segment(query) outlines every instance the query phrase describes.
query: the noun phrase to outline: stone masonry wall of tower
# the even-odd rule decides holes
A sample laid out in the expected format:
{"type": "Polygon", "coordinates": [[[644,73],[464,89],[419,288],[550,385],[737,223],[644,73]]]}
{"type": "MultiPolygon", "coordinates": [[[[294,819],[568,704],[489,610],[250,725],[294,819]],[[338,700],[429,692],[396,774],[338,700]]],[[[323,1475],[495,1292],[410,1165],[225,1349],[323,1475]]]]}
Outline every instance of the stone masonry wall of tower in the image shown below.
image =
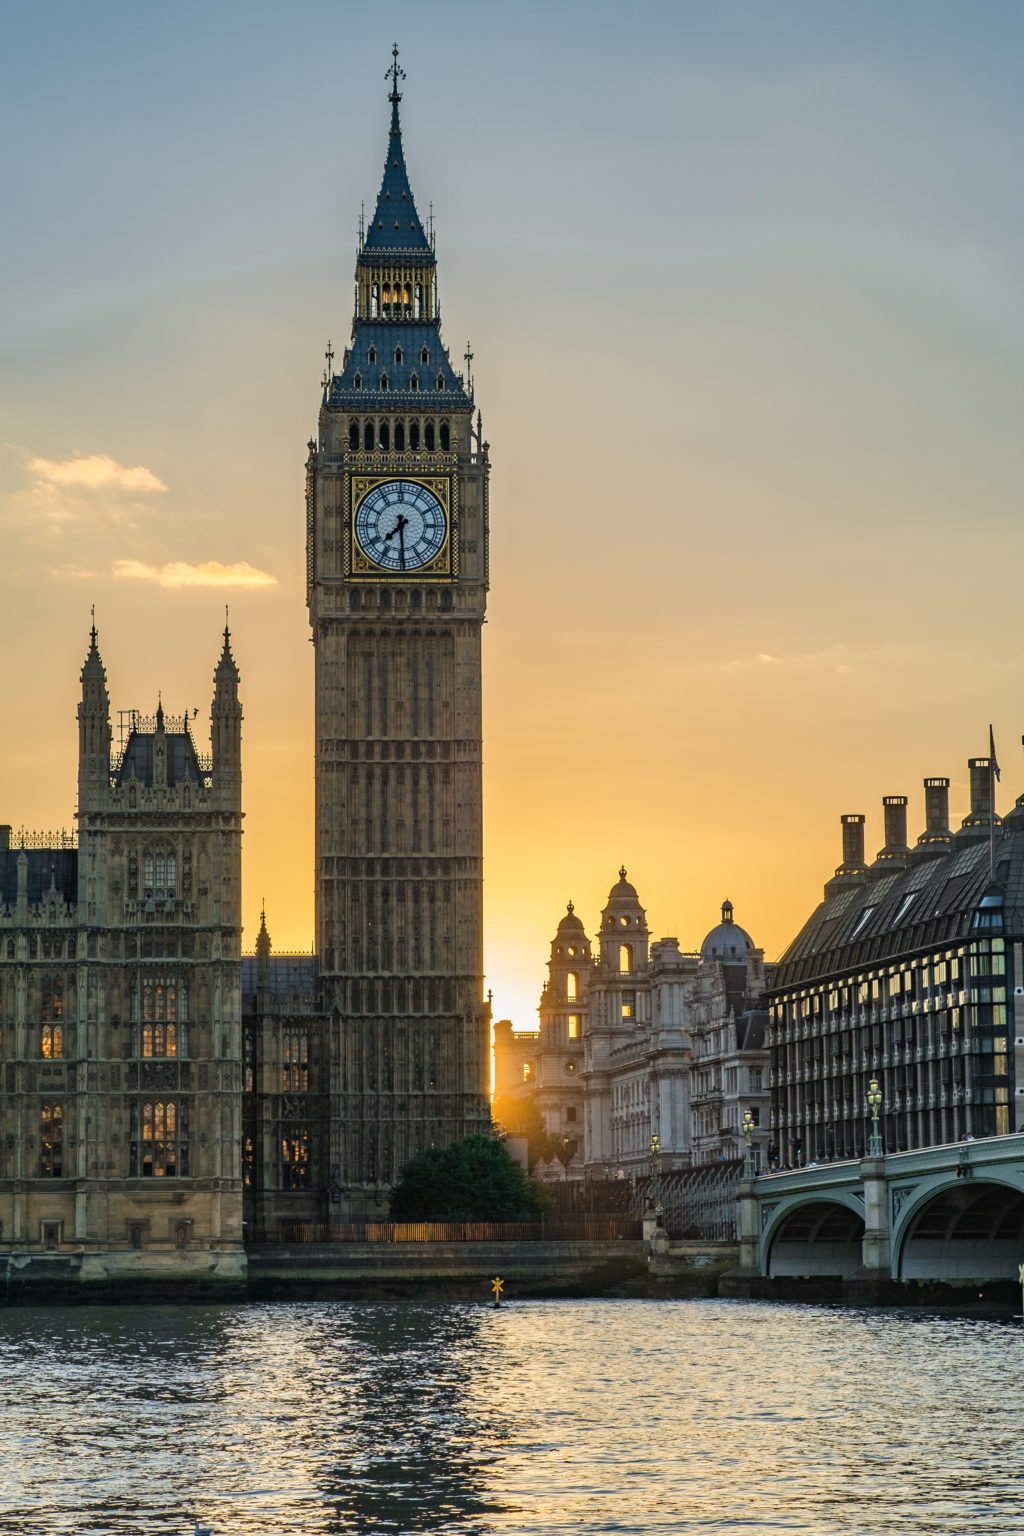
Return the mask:
{"type": "Polygon", "coordinates": [[[315,654],[316,762],[316,931],[322,1006],[329,1019],[331,1176],[345,1188],[354,1214],[360,1189],[377,1192],[394,1180],[402,1163],[427,1144],[445,1144],[489,1125],[489,1014],[483,1000],[482,923],[481,633],[487,593],[488,454],[470,377],[455,372],[441,338],[433,239],[419,219],[405,167],[395,64],[386,164],[375,211],[359,242],[353,334],[339,374],[327,369],[318,426],[307,457],[308,600],[315,654]]]}

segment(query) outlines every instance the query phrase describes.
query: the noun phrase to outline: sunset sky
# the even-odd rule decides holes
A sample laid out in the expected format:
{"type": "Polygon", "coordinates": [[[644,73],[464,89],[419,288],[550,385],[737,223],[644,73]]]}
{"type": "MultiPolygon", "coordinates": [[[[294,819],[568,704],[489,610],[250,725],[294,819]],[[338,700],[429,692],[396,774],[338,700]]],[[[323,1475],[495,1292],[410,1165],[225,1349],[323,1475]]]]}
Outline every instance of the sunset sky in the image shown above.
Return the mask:
{"type": "Polygon", "coordinates": [[[696,948],[725,897],[770,959],[795,935],[840,857],[839,814],[866,811],[869,858],[882,844],[881,795],[909,794],[911,838],[923,827],[922,777],[948,774],[955,818],[967,810],[967,757],[985,753],[991,720],[1002,767],[1000,810],[1024,790],[1020,573],[1024,548],[1024,9],[1017,0],[693,3],[348,4],[348,0],[180,0],[175,6],[57,2],[5,8],[0,23],[0,385],[1,653],[0,820],[38,830],[73,824],[79,682],[93,603],[114,709],[197,708],[204,737],[226,601],[244,697],[246,947],[264,897],[275,949],[312,945],[312,655],[304,603],[303,467],[329,336],[339,354],[349,334],[358,212],[380,185],[388,118],[386,72],[395,38],[406,70],[402,115],[407,164],[421,212],[434,202],[444,335],[455,361],[472,338],[477,396],[492,449],[492,589],[485,641],[486,970],[497,1016],[532,1025],[550,940],[569,897],[590,929],[623,862],[655,931],[696,948]]]}

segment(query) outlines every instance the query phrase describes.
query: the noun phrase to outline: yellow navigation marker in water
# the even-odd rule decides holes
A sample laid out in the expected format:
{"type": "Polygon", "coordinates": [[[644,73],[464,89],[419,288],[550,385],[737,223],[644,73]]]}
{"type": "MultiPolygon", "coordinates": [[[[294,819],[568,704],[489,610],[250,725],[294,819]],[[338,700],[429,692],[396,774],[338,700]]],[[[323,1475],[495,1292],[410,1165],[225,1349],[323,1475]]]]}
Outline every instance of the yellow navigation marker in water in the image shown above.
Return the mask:
{"type": "Polygon", "coordinates": [[[499,1277],[495,1277],[491,1283],[491,1287],[494,1294],[494,1305],[496,1308],[500,1305],[501,1295],[504,1285],[503,1280],[499,1277]]]}

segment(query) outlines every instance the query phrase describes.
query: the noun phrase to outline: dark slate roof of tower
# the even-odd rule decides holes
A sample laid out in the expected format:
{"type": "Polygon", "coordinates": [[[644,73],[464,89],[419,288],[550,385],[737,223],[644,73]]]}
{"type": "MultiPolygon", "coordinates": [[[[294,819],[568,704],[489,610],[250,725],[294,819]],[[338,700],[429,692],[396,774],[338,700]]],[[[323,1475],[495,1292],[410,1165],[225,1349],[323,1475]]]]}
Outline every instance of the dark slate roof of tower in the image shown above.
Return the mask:
{"type": "Polygon", "coordinates": [[[988,892],[998,892],[1003,908],[1004,933],[1024,933],[1024,826],[1013,816],[994,835],[992,867],[988,837],[926,859],[915,860],[908,869],[875,873],[836,891],[820,904],[780,959],[775,977],[775,987],[792,985],[812,978],[883,963],[901,954],[968,937],[976,932],[975,915],[988,892]]]}
{"type": "Polygon", "coordinates": [[[398,108],[400,97],[396,91],[391,95],[392,109],[387,156],[376,208],[366,232],[360,259],[365,260],[400,252],[431,256],[431,247],[416,209],[404,159],[398,108]]]}
{"type": "MultiPolygon", "coordinates": [[[[308,1005],[317,1001],[317,969],[315,956],[305,954],[283,953],[268,956],[265,962],[268,968],[269,1000],[273,1003],[282,1004],[303,1002],[308,1005]]],[[[242,983],[243,1005],[247,1014],[254,1011],[259,980],[260,957],[254,954],[242,956],[242,983]]]]}
{"type": "MultiPolygon", "coordinates": [[[[59,901],[71,906],[77,902],[77,848],[32,848],[24,850],[27,863],[27,898],[30,906],[40,906],[51,889],[51,883],[55,885],[59,901]]],[[[0,902],[13,907],[17,897],[17,874],[18,860],[22,850],[19,846],[0,850],[0,902]]]]}
{"type": "MultiPolygon", "coordinates": [[[[167,781],[169,788],[187,780],[201,785],[208,777],[201,766],[190,732],[167,732],[165,736],[167,772],[167,781]]],[[[155,733],[132,730],[114,777],[114,783],[124,785],[134,776],[136,782],[152,787],[155,733]]]]}
{"type": "Polygon", "coordinates": [[[438,323],[416,322],[383,323],[365,322],[357,327],[341,373],[333,377],[326,402],[330,406],[345,405],[378,408],[387,405],[408,409],[415,405],[424,411],[470,408],[472,403],[461,376],[455,372],[440,337],[438,323]],[[396,364],[394,358],[396,347],[401,349],[402,361],[396,364]],[[436,386],[439,377],[444,379],[444,389],[438,390],[436,386]],[[386,374],[388,389],[381,389],[381,379],[386,374]],[[429,362],[421,363],[421,354],[426,349],[429,362]],[[415,375],[419,387],[413,390],[412,379],[415,375]],[[362,386],[357,389],[355,383],[358,376],[362,386]],[[371,350],[377,359],[370,363],[371,350]]]}

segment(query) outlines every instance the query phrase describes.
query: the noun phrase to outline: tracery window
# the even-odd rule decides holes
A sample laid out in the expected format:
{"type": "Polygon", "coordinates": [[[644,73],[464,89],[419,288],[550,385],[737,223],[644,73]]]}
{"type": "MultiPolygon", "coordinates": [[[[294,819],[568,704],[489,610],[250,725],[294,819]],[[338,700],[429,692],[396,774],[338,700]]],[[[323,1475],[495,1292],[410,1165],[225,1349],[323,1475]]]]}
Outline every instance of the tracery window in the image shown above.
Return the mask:
{"type": "Polygon", "coordinates": [[[42,1040],[41,1044],[42,1056],[46,1059],[61,1059],[63,1055],[63,1029],[61,1024],[48,1024],[42,1025],[42,1040]]]}
{"type": "Polygon", "coordinates": [[[132,989],[132,1055],[147,1058],[168,1058],[186,1054],[188,1007],[188,986],[174,978],[147,976],[134,982],[132,989]]]}
{"type": "Polygon", "coordinates": [[[177,865],[175,851],[163,847],[145,851],[143,864],[144,876],[144,895],[146,899],[174,899],[177,887],[177,865]]]}
{"type": "Polygon", "coordinates": [[[62,1019],[63,1015],[63,982],[51,982],[44,986],[41,1001],[41,1015],[43,1020],[50,1021],[62,1019]]]}
{"type": "Polygon", "coordinates": [[[130,1163],[129,1172],[131,1177],[188,1177],[188,1107],[186,1102],[165,1101],[136,1103],[130,1107],[130,1163]]]}
{"type": "Polygon", "coordinates": [[[357,451],[359,447],[359,428],[356,420],[349,423],[349,448],[353,451],[357,451]]]}
{"type": "Polygon", "coordinates": [[[282,1088],[284,1092],[309,1091],[308,1034],[304,1031],[285,1031],[282,1046],[282,1088]]]}
{"type": "Polygon", "coordinates": [[[309,1142],[309,1132],[307,1128],[285,1127],[282,1134],[282,1187],[286,1189],[308,1189],[310,1185],[309,1142]]]}
{"type": "Polygon", "coordinates": [[[40,1172],[43,1177],[62,1177],[63,1149],[63,1114],[62,1105],[58,1103],[44,1103],[41,1110],[40,1143],[40,1172]]]}

